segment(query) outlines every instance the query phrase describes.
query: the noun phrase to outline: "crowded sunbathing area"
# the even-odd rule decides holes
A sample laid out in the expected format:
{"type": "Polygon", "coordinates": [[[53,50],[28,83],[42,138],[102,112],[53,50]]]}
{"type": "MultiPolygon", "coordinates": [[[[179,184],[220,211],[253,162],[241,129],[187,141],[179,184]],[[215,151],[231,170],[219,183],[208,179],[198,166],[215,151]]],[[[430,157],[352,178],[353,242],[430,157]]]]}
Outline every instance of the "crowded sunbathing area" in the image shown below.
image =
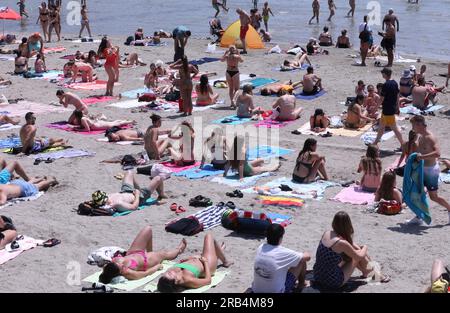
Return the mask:
{"type": "MultiPolygon", "coordinates": [[[[80,0],[79,31],[69,33],[65,28],[66,1],[21,1],[0,9],[0,19],[5,19],[5,34],[0,39],[0,292],[206,293],[448,293],[450,277],[450,142],[448,120],[450,116],[450,59],[411,55],[397,49],[411,21],[383,5],[379,24],[372,22],[365,7],[354,1],[303,1],[302,12],[295,23],[315,33],[310,39],[285,42],[276,37],[284,31],[272,23],[285,23],[276,2],[219,0],[204,1],[206,15],[191,20],[209,35],[197,34],[194,26],[171,19],[171,26],[152,24],[152,28],[121,25],[122,33],[97,34],[102,12],[91,12],[92,1],[80,0]],[[26,30],[12,32],[7,28],[27,20],[26,30]],[[346,28],[339,29],[332,24],[343,19],[346,28]]],[[[423,2],[403,0],[402,6],[427,6],[423,2]]]]}

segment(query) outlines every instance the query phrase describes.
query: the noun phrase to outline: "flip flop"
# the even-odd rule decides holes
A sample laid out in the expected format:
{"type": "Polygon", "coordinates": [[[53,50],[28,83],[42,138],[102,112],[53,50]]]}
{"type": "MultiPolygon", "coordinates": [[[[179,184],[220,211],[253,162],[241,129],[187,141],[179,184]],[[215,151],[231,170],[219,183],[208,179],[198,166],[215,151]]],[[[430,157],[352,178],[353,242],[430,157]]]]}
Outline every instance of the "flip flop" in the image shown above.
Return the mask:
{"type": "Polygon", "coordinates": [[[301,134],[301,132],[297,130],[295,130],[291,132],[292,134],[299,135],[301,134]]]}
{"type": "Polygon", "coordinates": [[[51,158],[47,158],[47,160],[45,160],[45,163],[54,163],[52,162],[56,159],[51,158]]]}
{"type": "Polygon", "coordinates": [[[33,164],[35,165],[39,165],[42,161],[43,163],[43,159],[39,158],[35,159],[35,160],[33,164]]]}
{"type": "Polygon", "coordinates": [[[43,243],[43,246],[46,247],[52,247],[57,245],[61,243],[61,241],[55,238],[52,238],[48,240],[43,243]]]}
{"type": "Polygon", "coordinates": [[[178,205],[176,203],[172,203],[170,207],[170,210],[173,211],[177,211],[178,205]]]}
{"type": "Polygon", "coordinates": [[[176,210],[176,214],[178,214],[186,212],[186,210],[183,206],[179,206],[176,210]]]}

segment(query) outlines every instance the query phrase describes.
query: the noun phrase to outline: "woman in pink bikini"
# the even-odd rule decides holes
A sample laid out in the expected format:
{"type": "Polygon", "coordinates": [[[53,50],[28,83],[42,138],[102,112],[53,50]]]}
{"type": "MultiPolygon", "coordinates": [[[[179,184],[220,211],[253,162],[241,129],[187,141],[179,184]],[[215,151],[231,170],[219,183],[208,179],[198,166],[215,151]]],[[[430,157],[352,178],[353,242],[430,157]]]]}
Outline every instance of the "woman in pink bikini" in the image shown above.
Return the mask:
{"type": "Polygon", "coordinates": [[[112,261],[105,266],[102,273],[99,278],[99,281],[104,284],[109,284],[116,276],[123,276],[129,280],[135,280],[143,278],[154,273],[162,268],[161,262],[165,260],[172,260],[174,259],[185,250],[187,244],[184,238],[176,249],[169,250],[153,251],[152,230],[150,226],[145,226],[139,233],[131,245],[125,256],[118,256],[113,258],[112,261]]]}

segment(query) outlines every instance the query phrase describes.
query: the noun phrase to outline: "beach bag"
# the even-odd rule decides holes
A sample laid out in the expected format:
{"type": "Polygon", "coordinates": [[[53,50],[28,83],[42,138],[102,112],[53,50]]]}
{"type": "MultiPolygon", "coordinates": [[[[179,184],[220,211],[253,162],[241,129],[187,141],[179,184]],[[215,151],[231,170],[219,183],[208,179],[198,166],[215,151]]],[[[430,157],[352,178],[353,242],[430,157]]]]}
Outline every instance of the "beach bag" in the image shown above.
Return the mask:
{"type": "Polygon", "coordinates": [[[273,222],[263,213],[241,210],[237,209],[235,210],[228,210],[224,211],[221,221],[222,225],[224,228],[238,232],[260,236],[265,236],[268,228],[273,222]]]}
{"type": "Polygon", "coordinates": [[[180,92],[177,90],[173,90],[175,91],[170,92],[165,95],[165,100],[168,101],[174,102],[179,100],[180,98],[180,92]]]}
{"type": "Polygon", "coordinates": [[[155,101],[156,99],[156,95],[153,93],[145,93],[140,96],[139,95],[138,102],[148,102],[155,101]]]}
{"type": "Polygon", "coordinates": [[[395,200],[389,201],[384,201],[384,200],[379,202],[377,213],[387,215],[394,215],[400,213],[402,209],[401,204],[397,203],[395,200]]]}
{"type": "Polygon", "coordinates": [[[362,32],[360,33],[359,38],[362,42],[368,42],[370,41],[370,37],[371,35],[369,31],[367,29],[367,23],[366,23],[364,28],[362,32]]]}
{"type": "Polygon", "coordinates": [[[79,204],[77,212],[79,215],[92,216],[111,216],[115,213],[113,209],[108,209],[104,208],[96,207],[90,202],[86,202],[79,204]]]}
{"type": "Polygon", "coordinates": [[[165,230],[172,233],[176,234],[180,234],[188,236],[191,236],[203,231],[203,224],[201,224],[197,218],[193,216],[190,216],[186,218],[182,218],[176,221],[174,221],[165,226],[165,230]]]}

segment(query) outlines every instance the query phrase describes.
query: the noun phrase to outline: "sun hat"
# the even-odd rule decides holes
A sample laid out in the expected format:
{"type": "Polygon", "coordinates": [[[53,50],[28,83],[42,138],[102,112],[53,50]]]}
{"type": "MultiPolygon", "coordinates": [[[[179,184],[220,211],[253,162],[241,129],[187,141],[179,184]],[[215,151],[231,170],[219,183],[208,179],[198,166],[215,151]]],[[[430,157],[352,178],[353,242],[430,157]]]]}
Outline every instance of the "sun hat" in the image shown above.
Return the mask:
{"type": "Polygon", "coordinates": [[[403,78],[411,78],[411,74],[410,70],[406,69],[405,69],[403,73],[402,79],[403,78]]]}

